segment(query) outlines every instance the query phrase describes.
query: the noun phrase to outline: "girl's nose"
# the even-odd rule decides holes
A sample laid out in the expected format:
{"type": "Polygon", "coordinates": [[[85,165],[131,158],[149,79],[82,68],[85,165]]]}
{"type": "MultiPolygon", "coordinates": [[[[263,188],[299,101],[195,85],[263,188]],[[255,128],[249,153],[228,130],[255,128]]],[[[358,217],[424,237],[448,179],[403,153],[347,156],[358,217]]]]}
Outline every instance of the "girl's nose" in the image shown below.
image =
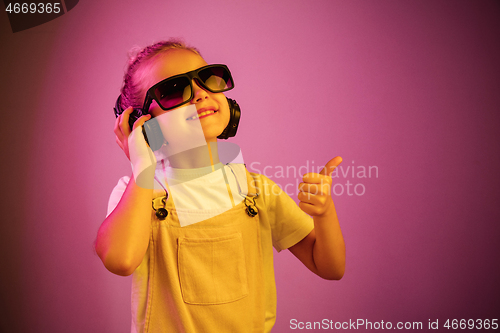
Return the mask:
{"type": "Polygon", "coordinates": [[[208,92],[202,88],[197,84],[196,80],[193,80],[192,82],[194,97],[192,101],[190,102],[194,103],[198,103],[208,98],[208,92]]]}

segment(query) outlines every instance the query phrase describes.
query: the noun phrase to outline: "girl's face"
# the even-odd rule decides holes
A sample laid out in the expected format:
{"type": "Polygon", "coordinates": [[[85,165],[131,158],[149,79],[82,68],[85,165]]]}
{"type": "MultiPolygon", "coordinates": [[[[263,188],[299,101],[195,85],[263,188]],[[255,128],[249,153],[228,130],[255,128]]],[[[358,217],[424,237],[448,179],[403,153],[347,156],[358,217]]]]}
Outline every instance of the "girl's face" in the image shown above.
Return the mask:
{"type": "MultiPolygon", "coordinates": [[[[143,99],[148,88],[160,81],[172,76],[185,73],[207,65],[204,59],[190,50],[180,49],[171,49],[157,56],[142,68],[141,76],[145,78],[143,89],[143,99]]],[[[194,96],[190,103],[195,105],[200,118],[199,119],[207,142],[216,142],[217,136],[221,134],[229,122],[230,117],[229,106],[226,98],[223,93],[212,93],[202,88],[193,80],[192,84],[194,96]]],[[[148,110],[153,117],[175,110],[164,111],[154,100],[148,110]]]]}

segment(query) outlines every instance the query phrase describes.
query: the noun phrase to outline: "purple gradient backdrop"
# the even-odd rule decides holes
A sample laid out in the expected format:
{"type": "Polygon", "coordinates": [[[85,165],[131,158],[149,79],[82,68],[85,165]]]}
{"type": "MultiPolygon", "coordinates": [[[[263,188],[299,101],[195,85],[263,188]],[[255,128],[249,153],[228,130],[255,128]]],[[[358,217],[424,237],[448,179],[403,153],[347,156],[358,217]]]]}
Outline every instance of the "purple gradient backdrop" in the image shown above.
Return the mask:
{"type": "Polygon", "coordinates": [[[0,14],[1,61],[0,74],[3,120],[0,124],[2,163],[1,237],[0,332],[127,332],[130,325],[130,279],[107,273],[91,246],[104,216],[110,191],[122,175],[130,174],[130,165],[114,141],[112,109],[121,84],[127,51],[135,44],[142,46],[164,38],[181,37],[201,50],[208,63],[225,63],[231,68],[237,87],[227,95],[239,101],[243,114],[236,142],[240,145],[247,165],[256,162],[254,171],[266,171],[283,187],[295,179],[275,177],[279,166],[321,165],[338,154],[344,158],[343,166],[378,166],[378,178],[339,177],[338,183],[364,184],[365,194],[334,196],[347,247],[347,272],[341,281],[324,281],[310,273],[287,251],[275,256],[278,303],[277,333],[289,331],[289,320],[311,321],[320,320],[423,321],[452,318],[498,318],[500,311],[499,235],[500,103],[500,6],[498,1],[190,1],[81,1],[71,12],[44,25],[13,35],[5,13],[0,14]]]}

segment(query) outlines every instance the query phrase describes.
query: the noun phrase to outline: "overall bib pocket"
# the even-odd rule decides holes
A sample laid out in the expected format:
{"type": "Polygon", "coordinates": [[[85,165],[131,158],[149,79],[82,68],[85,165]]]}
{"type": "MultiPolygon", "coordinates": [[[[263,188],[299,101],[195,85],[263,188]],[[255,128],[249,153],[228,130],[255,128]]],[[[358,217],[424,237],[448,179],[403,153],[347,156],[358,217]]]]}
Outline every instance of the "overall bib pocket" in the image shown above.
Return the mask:
{"type": "Polygon", "coordinates": [[[178,238],[178,267],[182,296],[185,303],[192,304],[222,304],[236,301],[248,295],[248,283],[242,237],[241,232],[214,238],[178,238]]]}

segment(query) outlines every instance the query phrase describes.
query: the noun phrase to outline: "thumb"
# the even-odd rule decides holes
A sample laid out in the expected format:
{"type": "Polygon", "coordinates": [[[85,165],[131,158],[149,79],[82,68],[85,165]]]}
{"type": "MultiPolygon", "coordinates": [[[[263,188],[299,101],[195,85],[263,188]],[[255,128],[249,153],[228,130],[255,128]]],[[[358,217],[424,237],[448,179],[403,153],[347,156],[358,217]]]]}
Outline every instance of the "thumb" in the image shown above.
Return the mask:
{"type": "Polygon", "coordinates": [[[342,158],[339,156],[336,157],[330,160],[320,172],[321,175],[326,175],[330,176],[334,169],[342,162],[342,158]]]}

